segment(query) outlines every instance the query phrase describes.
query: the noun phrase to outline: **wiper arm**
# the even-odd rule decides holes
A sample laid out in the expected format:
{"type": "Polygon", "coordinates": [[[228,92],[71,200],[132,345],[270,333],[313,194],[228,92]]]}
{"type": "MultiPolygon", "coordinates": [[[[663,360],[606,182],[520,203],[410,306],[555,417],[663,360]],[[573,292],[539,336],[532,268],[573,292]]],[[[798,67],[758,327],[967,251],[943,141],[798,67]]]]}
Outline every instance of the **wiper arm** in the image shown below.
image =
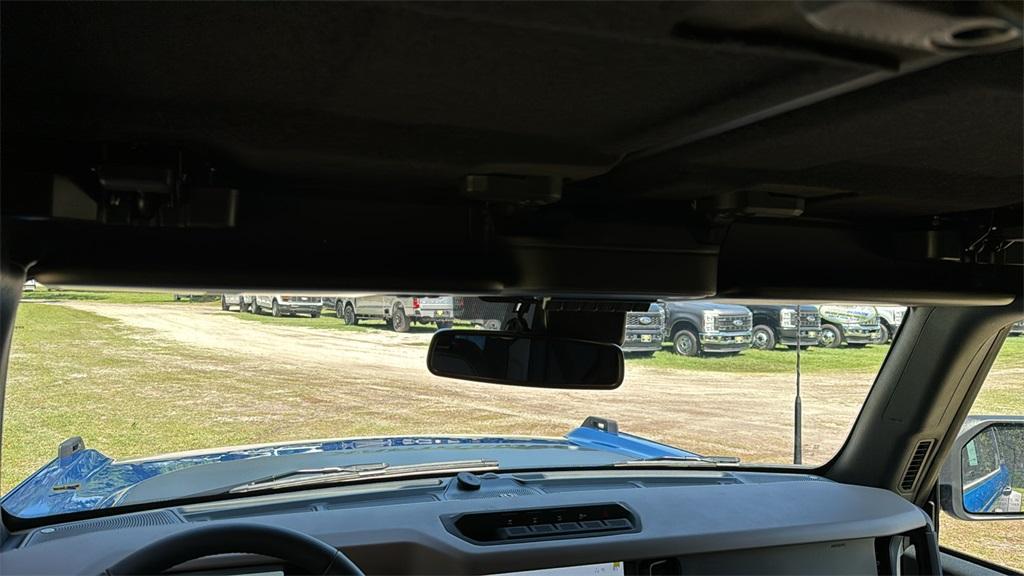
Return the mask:
{"type": "Polygon", "coordinates": [[[715,467],[720,464],[735,464],[740,462],[740,459],[736,457],[716,456],[660,456],[658,457],[648,458],[636,460],[630,460],[615,462],[612,466],[621,467],[678,467],[682,468],[693,467],[715,467]]]}
{"type": "Polygon", "coordinates": [[[483,472],[498,470],[498,462],[494,460],[481,460],[452,461],[392,466],[384,463],[361,464],[342,467],[331,467],[312,469],[301,469],[260,479],[231,488],[227,493],[239,493],[305,486],[323,485],[349,482],[375,478],[386,478],[415,476],[434,473],[483,472]]]}

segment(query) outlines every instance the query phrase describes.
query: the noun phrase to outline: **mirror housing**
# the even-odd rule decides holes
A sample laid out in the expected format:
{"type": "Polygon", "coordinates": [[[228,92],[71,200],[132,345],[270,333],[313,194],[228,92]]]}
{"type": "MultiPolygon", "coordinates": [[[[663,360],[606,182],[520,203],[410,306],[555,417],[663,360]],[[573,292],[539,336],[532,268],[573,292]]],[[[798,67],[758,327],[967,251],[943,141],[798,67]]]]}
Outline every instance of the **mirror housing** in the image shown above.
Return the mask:
{"type": "Polygon", "coordinates": [[[617,388],[624,379],[624,359],[621,349],[613,344],[533,333],[505,332],[482,330],[443,330],[436,332],[431,342],[427,357],[428,370],[436,376],[499,384],[545,388],[609,390],[617,388]]]}
{"type": "Polygon", "coordinates": [[[962,520],[1024,519],[1022,504],[1024,497],[1024,416],[983,416],[967,418],[940,472],[939,487],[939,498],[942,509],[952,516],[962,520]]]}

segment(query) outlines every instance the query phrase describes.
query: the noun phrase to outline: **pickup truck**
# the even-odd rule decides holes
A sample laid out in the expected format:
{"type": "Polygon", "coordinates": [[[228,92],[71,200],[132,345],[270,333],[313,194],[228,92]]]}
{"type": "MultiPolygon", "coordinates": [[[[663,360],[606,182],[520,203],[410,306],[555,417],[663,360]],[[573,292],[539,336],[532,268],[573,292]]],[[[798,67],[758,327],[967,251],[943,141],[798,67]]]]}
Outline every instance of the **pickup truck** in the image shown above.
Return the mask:
{"type": "Polygon", "coordinates": [[[879,319],[880,330],[877,344],[883,344],[890,342],[897,332],[904,318],[906,311],[906,307],[902,306],[875,306],[879,319]]]}
{"type": "Polygon", "coordinates": [[[627,312],[625,323],[625,336],[621,347],[624,353],[646,356],[650,356],[661,349],[664,340],[665,314],[664,306],[659,303],[652,303],[646,312],[627,312]]]}
{"type": "Polygon", "coordinates": [[[752,338],[752,315],[749,309],[743,306],[704,301],[691,301],[669,300],[663,302],[666,315],[666,334],[671,342],[673,351],[678,354],[686,356],[695,356],[714,353],[738,353],[750,347],[752,338]]]}
{"type": "Polygon", "coordinates": [[[818,307],[822,323],[820,345],[827,348],[837,348],[845,343],[850,347],[860,347],[879,342],[881,330],[877,311],[873,306],[857,305],[826,304],[818,307]]]}
{"type": "Polygon", "coordinates": [[[335,301],[336,310],[341,310],[341,317],[348,325],[355,325],[361,320],[384,320],[395,332],[407,332],[413,323],[426,324],[434,324],[439,329],[450,328],[454,319],[453,296],[406,296],[371,294],[355,297],[338,297],[335,301]]]}
{"type": "Polygon", "coordinates": [[[240,311],[248,310],[255,314],[259,314],[269,310],[274,317],[280,317],[286,315],[307,314],[312,318],[317,318],[322,314],[323,300],[321,296],[276,294],[242,294],[241,299],[240,311]]]}
{"type": "Polygon", "coordinates": [[[226,293],[220,295],[221,310],[225,311],[229,311],[233,306],[237,306],[239,312],[244,311],[247,305],[242,294],[240,293],[226,293]]]}
{"type": "Polygon", "coordinates": [[[453,302],[453,310],[455,319],[489,330],[503,330],[508,320],[515,317],[514,304],[510,303],[486,301],[478,297],[469,297],[455,296],[453,302]]]}
{"type": "MultiPolygon", "coordinates": [[[[748,306],[753,316],[752,347],[761,350],[771,350],[778,344],[794,348],[798,345],[797,330],[798,316],[796,304],[781,304],[779,305],[754,305],[748,306]]],[[[817,307],[808,305],[799,305],[799,346],[806,347],[819,345],[821,333],[821,321],[817,307]]]]}
{"type": "Polygon", "coordinates": [[[1009,333],[1010,336],[1019,336],[1024,335],[1024,320],[1020,320],[1012,324],[1009,333]]]}

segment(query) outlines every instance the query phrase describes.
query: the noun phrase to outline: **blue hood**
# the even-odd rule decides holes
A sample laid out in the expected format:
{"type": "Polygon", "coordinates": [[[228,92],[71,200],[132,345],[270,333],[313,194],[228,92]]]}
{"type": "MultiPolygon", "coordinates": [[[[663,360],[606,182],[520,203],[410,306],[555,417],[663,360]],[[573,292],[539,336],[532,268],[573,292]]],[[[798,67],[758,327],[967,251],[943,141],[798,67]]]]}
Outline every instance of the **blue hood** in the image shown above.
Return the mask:
{"type": "Polygon", "coordinates": [[[393,465],[476,459],[497,460],[502,469],[590,466],[608,465],[621,460],[666,457],[691,457],[695,454],[624,433],[608,432],[591,427],[579,427],[562,438],[421,436],[366,438],[286,443],[173,454],[118,462],[95,450],[87,449],[51,461],[2,498],[0,504],[7,513],[20,517],[41,517],[132,504],[178,499],[205,493],[216,493],[242,483],[296,469],[381,462],[393,465]]]}

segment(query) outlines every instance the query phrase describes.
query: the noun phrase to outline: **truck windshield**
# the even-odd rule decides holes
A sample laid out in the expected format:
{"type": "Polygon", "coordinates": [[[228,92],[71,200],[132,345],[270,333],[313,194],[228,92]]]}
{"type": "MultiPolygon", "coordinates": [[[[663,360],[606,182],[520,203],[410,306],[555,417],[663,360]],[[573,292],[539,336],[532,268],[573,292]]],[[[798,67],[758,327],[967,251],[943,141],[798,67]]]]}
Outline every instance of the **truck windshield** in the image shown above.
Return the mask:
{"type": "Polygon", "coordinates": [[[426,355],[433,333],[440,329],[513,329],[520,320],[512,304],[474,297],[441,294],[283,293],[150,293],[57,289],[39,285],[24,293],[16,323],[6,397],[1,485],[6,509],[45,515],[98,506],[128,504],[143,493],[175,495],[181,482],[166,481],[168,471],[212,492],[293,470],[347,470],[374,462],[393,469],[436,462],[493,461],[499,469],[605,465],[648,458],[652,465],[715,465],[722,462],[821,465],[839,449],[908,313],[903,306],[859,303],[747,303],[653,299],[623,316],[624,384],[612,391],[530,389],[438,378],[427,372],[426,355]],[[250,459],[252,468],[223,485],[211,485],[189,466],[250,459]],[[62,470],[89,465],[92,475],[44,485],[45,470],[62,470]],[[617,443],[627,440],[642,443],[642,453],[623,452],[617,443]],[[794,426],[794,404],[799,389],[803,408],[798,431],[794,426]],[[133,476],[116,467],[129,460],[133,476]],[[526,443],[536,450],[506,450],[526,443]]]}

